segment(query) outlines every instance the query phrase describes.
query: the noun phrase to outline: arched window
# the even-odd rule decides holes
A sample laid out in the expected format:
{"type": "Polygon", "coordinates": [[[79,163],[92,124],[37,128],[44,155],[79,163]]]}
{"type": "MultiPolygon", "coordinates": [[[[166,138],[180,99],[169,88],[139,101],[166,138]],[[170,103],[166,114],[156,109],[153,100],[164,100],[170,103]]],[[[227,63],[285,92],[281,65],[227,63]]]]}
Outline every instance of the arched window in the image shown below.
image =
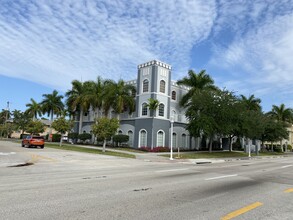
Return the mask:
{"type": "Polygon", "coordinates": [[[120,130],[119,129],[118,134],[123,134],[122,130],[120,130]]]}
{"type": "Polygon", "coordinates": [[[173,133],[172,138],[172,144],[173,146],[172,145],[173,148],[177,148],[177,134],[175,133],[173,133]]]}
{"type": "Polygon", "coordinates": [[[146,103],[143,103],[142,106],[142,115],[144,116],[148,115],[148,107],[146,103]]]}
{"type": "Polygon", "coordinates": [[[159,104],[159,116],[164,116],[164,104],[160,103],[162,104],[159,104]]]}
{"type": "Polygon", "coordinates": [[[176,91],[172,91],[172,100],[176,100],[176,91]]]}
{"type": "Polygon", "coordinates": [[[157,136],[157,147],[161,147],[164,146],[164,132],[162,131],[158,131],[157,136]]]}
{"type": "Polygon", "coordinates": [[[182,134],[182,148],[186,148],[186,134],[182,134]]]}
{"type": "Polygon", "coordinates": [[[173,118],[174,121],[177,121],[177,114],[175,110],[172,110],[171,116],[171,120],[173,118]]]}
{"type": "Polygon", "coordinates": [[[166,84],[164,80],[161,80],[160,83],[160,91],[161,93],[165,93],[165,84],[166,84]]]}
{"type": "Polygon", "coordinates": [[[140,137],[139,141],[140,139],[140,143],[139,147],[146,147],[147,145],[147,134],[145,130],[141,130],[140,133],[140,137]]]}
{"type": "Polygon", "coordinates": [[[149,90],[149,82],[146,78],[143,82],[143,93],[146,92],[150,91],[149,90]]]}
{"type": "Polygon", "coordinates": [[[128,132],[129,139],[128,144],[131,148],[133,145],[133,133],[130,129],[128,132]]]}

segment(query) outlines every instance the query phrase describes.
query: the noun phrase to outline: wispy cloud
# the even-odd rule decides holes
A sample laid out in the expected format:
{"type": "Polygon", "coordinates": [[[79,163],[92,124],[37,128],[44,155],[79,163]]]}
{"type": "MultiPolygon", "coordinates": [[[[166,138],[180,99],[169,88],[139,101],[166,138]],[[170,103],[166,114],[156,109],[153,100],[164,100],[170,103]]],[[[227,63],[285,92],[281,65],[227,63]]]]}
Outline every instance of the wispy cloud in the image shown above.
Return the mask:
{"type": "Polygon", "coordinates": [[[131,79],[136,77],[136,68],[137,64],[156,58],[171,63],[176,70],[186,69],[190,64],[190,53],[193,45],[207,38],[211,32],[216,14],[216,5],[214,1],[205,2],[205,0],[195,1],[182,0],[176,1],[155,1],[133,0],[129,1],[85,0],[81,1],[69,0],[56,0],[52,1],[40,0],[27,1],[23,0],[14,1],[2,0],[0,10],[0,74],[27,79],[63,90],[70,88],[70,81],[74,79],[95,79],[97,75],[107,78],[118,78],[131,79]]]}
{"type": "Polygon", "coordinates": [[[281,102],[286,100],[289,94],[293,96],[292,82],[293,84],[293,64],[292,60],[293,50],[293,1],[273,1],[269,4],[263,1],[255,1],[254,3],[234,6],[238,8],[235,13],[231,13],[233,5],[229,4],[223,4],[223,9],[218,13],[223,16],[218,20],[214,30],[216,34],[221,34],[221,31],[226,27],[228,20],[231,21],[231,27],[235,33],[232,41],[227,45],[223,45],[215,44],[214,55],[210,61],[210,65],[225,71],[226,75],[222,77],[218,76],[222,85],[238,91],[244,94],[255,94],[263,97],[268,96],[275,97],[275,102],[281,102]],[[278,98],[271,94],[279,94],[278,98]]]}

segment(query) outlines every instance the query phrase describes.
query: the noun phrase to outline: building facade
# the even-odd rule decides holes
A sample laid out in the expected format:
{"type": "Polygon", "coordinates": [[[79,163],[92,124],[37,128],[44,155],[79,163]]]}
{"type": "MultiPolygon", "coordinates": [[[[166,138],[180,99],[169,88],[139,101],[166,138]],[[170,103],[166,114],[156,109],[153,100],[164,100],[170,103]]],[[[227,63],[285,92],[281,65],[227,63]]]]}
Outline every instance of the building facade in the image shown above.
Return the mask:
{"type": "MultiPolygon", "coordinates": [[[[137,79],[126,82],[136,87],[136,111],[130,115],[126,112],[120,114],[120,127],[118,131],[121,134],[125,134],[129,136],[129,146],[135,148],[146,147],[150,148],[159,147],[171,147],[171,141],[174,149],[199,149],[199,140],[190,137],[189,133],[186,129],[187,120],[185,117],[185,110],[179,106],[179,101],[184,94],[188,91],[188,88],[184,86],[178,86],[175,81],[171,81],[171,71],[172,69],[170,65],[157,60],[138,65],[137,79]],[[155,111],[150,111],[147,105],[150,98],[159,100],[159,108],[155,111]]],[[[90,112],[86,112],[83,117],[83,122],[82,131],[90,133],[92,124],[96,115],[100,113],[90,110],[90,112]]],[[[116,117],[115,113],[111,112],[109,117],[116,117]]]]}

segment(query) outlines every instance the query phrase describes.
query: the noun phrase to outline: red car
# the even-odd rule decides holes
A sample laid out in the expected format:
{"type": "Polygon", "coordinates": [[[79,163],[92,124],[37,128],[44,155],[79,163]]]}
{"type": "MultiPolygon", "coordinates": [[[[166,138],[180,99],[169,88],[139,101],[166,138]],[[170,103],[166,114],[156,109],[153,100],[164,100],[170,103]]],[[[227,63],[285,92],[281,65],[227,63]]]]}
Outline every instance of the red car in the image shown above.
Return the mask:
{"type": "Polygon", "coordinates": [[[40,136],[27,136],[26,138],[22,140],[22,144],[21,142],[22,147],[29,147],[27,148],[34,146],[36,147],[39,146],[42,148],[44,148],[44,138],[40,136]]]}

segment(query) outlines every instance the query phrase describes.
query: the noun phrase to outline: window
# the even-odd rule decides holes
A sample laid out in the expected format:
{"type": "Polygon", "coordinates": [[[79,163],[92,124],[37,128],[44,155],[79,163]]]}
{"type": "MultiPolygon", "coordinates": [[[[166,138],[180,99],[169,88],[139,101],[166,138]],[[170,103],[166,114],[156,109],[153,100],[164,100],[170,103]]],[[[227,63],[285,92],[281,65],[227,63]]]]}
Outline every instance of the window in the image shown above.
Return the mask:
{"type": "Polygon", "coordinates": [[[159,116],[164,116],[164,104],[161,103],[159,106],[159,116]]]}
{"type": "Polygon", "coordinates": [[[129,139],[128,144],[130,147],[132,147],[133,143],[133,133],[130,129],[128,132],[129,139]]]}
{"type": "Polygon", "coordinates": [[[146,92],[150,91],[149,90],[149,82],[146,78],[143,82],[143,93],[146,92]]]}
{"type": "Polygon", "coordinates": [[[176,100],[176,91],[172,91],[172,100],[176,100]]]}
{"type": "Polygon", "coordinates": [[[88,112],[84,112],[84,116],[88,116],[88,112]]]}
{"type": "Polygon", "coordinates": [[[175,133],[173,133],[172,138],[172,146],[173,148],[177,148],[177,134],[175,133]]]}
{"type": "Polygon", "coordinates": [[[164,146],[164,132],[163,131],[159,131],[157,134],[157,147],[161,147],[164,146]]]}
{"type": "Polygon", "coordinates": [[[177,121],[177,114],[175,110],[172,110],[171,117],[171,121],[173,118],[173,121],[177,121]]]}
{"type": "Polygon", "coordinates": [[[182,148],[186,148],[186,134],[182,134],[182,148]]]}
{"type": "Polygon", "coordinates": [[[140,147],[146,147],[147,145],[147,134],[145,130],[141,130],[140,133],[140,147]]]}
{"type": "Polygon", "coordinates": [[[160,82],[160,91],[161,93],[165,93],[165,82],[166,81],[162,80],[160,82]]]}
{"type": "Polygon", "coordinates": [[[144,116],[148,115],[148,108],[146,103],[143,103],[142,106],[142,115],[144,116]]]}
{"type": "Polygon", "coordinates": [[[118,134],[123,134],[122,130],[120,130],[119,129],[118,134]]]}

